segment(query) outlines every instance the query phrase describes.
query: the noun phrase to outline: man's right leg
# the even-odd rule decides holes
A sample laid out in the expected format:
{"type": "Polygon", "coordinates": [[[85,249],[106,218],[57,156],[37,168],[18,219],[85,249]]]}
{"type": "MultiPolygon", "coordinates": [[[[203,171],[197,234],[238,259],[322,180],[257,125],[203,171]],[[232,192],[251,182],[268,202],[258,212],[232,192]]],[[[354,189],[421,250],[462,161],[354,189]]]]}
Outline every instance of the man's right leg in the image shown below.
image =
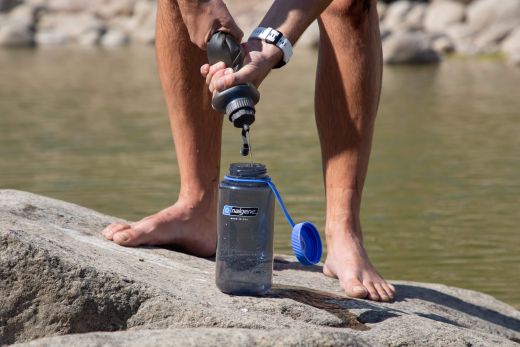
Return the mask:
{"type": "Polygon", "coordinates": [[[201,256],[209,256],[215,254],[216,242],[216,206],[220,159],[222,116],[214,111],[210,106],[211,96],[200,73],[200,66],[207,62],[206,53],[192,44],[181,17],[177,2],[172,0],[159,0],[156,33],[156,50],[159,73],[164,94],[166,99],[177,156],[181,183],[179,197],[175,204],[155,214],[135,223],[113,223],[102,232],[106,238],[124,246],[172,244],[184,248],[187,252],[201,256]]]}

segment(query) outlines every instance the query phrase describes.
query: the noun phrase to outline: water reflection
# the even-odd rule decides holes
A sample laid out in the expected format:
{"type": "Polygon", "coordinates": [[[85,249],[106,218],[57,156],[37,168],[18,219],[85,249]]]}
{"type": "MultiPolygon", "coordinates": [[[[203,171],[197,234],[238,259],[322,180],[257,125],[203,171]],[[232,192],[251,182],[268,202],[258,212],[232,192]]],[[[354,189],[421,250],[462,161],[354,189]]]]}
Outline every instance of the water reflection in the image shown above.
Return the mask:
{"type": "MultiPolygon", "coordinates": [[[[461,59],[449,61],[435,67],[394,67],[385,69],[384,86],[362,216],[369,251],[381,272],[388,278],[438,282],[484,291],[520,307],[519,278],[520,245],[517,208],[520,204],[519,161],[520,130],[518,90],[520,72],[497,62],[461,59]]],[[[154,212],[172,202],[177,194],[178,172],[152,49],[129,48],[115,51],[69,49],[0,51],[0,186],[30,191],[74,202],[111,214],[132,219],[154,212]]],[[[274,72],[261,89],[262,99],[251,135],[255,160],[266,163],[295,220],[311,220],[324,230],[324,204],[319,147],[313,117],[313,99],[315,56],[313,52],[300,52],[286,68],[274,72]]],[[[240,133],[227,124],[224,133],[222,169],[239,159],[240,133]]],[[[277,214],[276,245],[278,252],[290,252],[289,232],[282,215],[277,214]]]]}

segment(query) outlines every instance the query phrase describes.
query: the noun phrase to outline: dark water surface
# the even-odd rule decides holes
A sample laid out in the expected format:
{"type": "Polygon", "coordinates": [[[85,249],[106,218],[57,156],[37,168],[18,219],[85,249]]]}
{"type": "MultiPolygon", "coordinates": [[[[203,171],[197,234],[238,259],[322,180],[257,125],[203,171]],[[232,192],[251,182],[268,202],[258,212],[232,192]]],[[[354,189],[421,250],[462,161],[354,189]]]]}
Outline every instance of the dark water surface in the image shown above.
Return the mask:
{"type": "MultiPolygon", "coordinates": [[[[369,253],[382,274],[391,279],[437,282],[484,291],[520,308],[520,217],[520,72],[499,62],[455,59],[436,67],[402,67],[385,69],[384,86],[371,163],[364,197],[362,218],[369,253]]],[[[65,49],[0,51],[0,187],[25,190],[73,202],[110,214],[133,220],[161,209],[174,201],[178,190],[179,177],[164,104],[155,67],[154,52],[149,48],[114,50],[65,49]]],[[[266,163],[295,220],[312,220],[322,231],[324,224],[324,203],[319,150],[313,115],[313,75],[316,56],[313,52],[299,52],[288,67],[274,73],[263,85],[257,120],[252,131],[254,160],[266,163]]],[[[225,123],[222,168],[226,170],[230,163],[241,160],[239,131],[225,123]]],[[[277,212],[276,231],[276,251],[290,253],[289,230],[282,215],[277,212]]]]}

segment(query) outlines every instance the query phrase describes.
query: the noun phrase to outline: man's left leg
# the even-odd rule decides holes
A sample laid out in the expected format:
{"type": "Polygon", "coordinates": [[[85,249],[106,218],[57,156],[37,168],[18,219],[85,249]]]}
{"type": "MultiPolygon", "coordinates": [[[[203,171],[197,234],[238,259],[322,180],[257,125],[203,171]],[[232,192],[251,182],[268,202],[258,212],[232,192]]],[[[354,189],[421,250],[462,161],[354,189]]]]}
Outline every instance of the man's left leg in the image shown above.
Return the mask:
{"type": "Polygon", "coordinates": [[[374,122],[378,106],[381,87],[382,63],[381,43],[375,0],[334,0],[320,17],[320,38],[319,55],[316,85],[316,120],[321,144],[327,205],[326,226],[326,234],[328,253],[324,268],[325,275],[337,277],[342,287],[349,296],[387,301],[393,297],[395,289],[380,276],[371,263],[364,247],[360,221],[361,196],[369,160],[374,122]]]}

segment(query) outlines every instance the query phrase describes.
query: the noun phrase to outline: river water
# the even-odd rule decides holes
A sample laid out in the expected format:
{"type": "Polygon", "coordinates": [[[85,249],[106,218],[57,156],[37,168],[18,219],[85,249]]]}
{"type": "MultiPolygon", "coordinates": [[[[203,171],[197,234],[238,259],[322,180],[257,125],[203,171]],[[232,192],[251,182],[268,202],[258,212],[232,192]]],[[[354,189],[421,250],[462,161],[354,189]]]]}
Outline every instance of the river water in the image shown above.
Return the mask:
{"type": "MultiPolygon", "coordinates": [[[[451,59],[438,66],[385,68],[383,93],[377,123],[372,157],[364,195],[362,218],[367,247],[373,261],[383,275],[391,279],[437,282],[486,292],[520,308],[520,213],[520,71],[497,61],[473,59],[451,59]]],[[[156,71],[153,49],[143,47],[113,50],[77,49],[0,50],[0,188],[11,188],[29,191],[73,202],[110,214],[133,220],[154,212],[173,202],[178,191],[179,177],[164,104],[156,71]]],[[[266,164],[295,220],[311,220],[323,231],[324,221],[324,203],[319,149],[313,116],[313,79],[316,57],[314,52],[300,51],[286,68],[272,73],[261,89],[262,97],[252,135],[254,159],[266,164]]],[[[231,162],[240,161],[240,133],[225,122],[222,165],[224,171],[231,162]]],[[[290,253],[289,229],[282,215],[277,211],[275,248],[278,253],[290,253]]]]}

